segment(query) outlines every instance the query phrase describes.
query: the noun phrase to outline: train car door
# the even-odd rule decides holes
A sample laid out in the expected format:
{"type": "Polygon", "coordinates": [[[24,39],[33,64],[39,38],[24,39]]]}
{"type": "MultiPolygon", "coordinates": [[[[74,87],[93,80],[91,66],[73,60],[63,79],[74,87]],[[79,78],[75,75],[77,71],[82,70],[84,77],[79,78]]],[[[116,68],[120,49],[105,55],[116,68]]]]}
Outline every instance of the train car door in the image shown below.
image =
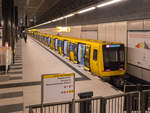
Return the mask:
{"type": "Polygon", "coordinates": [[[86,45],[85,54],[85,69],[89,71],[90,69],[90,49],[91,49],[90,45],[86,45]]]}
{"type": "Polygon", "coordinates": [[[78,46],[78,61],[81,65],[85,65],[85,51],[86,47],[85,44],[83,44],[79,43],[78,46]]]}
{"type": "Polygon", "coordinates": [[[44,44],[46,44],[46,41],[47,37],[45,35],[44,37],[44,44]]]}
{"type": "Polygon", "coordinates": [[[61,43],[62,55],[64,55],[64,41],[61,41],[61,43]]]}
{"type": "Polygon", "coordinates": [[[98,75],[99,73],[99,59],[101,59],[97,56],[99,56],[99,51],[100,53],[99,48],[99,47],[100,46],[96,45],[93,44],[91,48],[91,71],[96,74],[98,75]]]}
{"type": "Polygon", "coordinates": [[[67,51],[68,45],[68,41],[66,39],[64,42],[64,56],[67,56],[68,55],[67,51]]]}

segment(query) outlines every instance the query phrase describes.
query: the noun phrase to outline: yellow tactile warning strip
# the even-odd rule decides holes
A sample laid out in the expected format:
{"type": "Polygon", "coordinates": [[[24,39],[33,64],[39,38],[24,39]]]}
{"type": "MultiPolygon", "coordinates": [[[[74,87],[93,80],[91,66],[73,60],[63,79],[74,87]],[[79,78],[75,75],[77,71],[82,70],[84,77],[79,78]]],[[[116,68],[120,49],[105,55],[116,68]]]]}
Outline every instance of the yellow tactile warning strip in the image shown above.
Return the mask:
{"type": "Polygon", "coordinates": [[[62,74],[50,75],[43,75],[44,80],[45,79],[50,78],[63,77],[74,76],[74,73],[71,73],[67,74],[62,74]]]}

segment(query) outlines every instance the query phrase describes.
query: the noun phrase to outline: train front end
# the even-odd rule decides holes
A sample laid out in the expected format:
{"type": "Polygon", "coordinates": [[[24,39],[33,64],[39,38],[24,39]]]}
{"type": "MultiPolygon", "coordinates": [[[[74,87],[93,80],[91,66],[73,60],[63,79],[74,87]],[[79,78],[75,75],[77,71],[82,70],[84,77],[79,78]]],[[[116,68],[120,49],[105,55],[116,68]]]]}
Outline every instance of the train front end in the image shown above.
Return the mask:
{"type": "Polygon", "coordinates": [[[103,77],[106,76],[116,76],[120,75],[120,76],[125,74],[126,70],[126,64],[125,49],[124,44],[104,44],[103,43],[102,48],[103,54],[102,52],[103,57],[103,61],[102,66],[103,64],[102,68],[103,67],[101,74],[103,77]]]}

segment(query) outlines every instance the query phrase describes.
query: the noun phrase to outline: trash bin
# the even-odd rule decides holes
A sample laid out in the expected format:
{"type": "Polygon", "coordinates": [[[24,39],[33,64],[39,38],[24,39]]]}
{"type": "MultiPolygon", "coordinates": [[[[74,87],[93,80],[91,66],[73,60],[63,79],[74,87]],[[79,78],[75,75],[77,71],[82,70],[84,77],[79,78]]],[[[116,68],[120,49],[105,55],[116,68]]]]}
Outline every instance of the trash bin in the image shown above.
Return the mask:
{"type": "MultiPolygon", "coordinates": [[[[84,102],[80,102],[80,113],[91,113],[91,101],[82,101],[84,102]]],[[[81,98],[79,99],[90,98],[93,96],[93,92],[91,90],[90,92],[86,92],[80,93],[77,95],[81,98]]]]}

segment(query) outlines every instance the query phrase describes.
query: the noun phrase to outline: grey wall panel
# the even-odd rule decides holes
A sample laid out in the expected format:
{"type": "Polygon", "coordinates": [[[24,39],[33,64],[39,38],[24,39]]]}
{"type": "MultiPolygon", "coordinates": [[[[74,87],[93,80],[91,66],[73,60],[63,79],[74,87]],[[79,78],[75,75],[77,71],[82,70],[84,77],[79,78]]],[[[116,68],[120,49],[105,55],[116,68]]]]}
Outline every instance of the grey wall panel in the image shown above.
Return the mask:
{"type": "Polygon", "coordinates": [[[150,82],[150,77],[149,74],[150,76],[150,71],[146,70],[143,70],[143,72],[142,79],[146,81],[150,82]]]}
{"type": "Polygon", "coordinates": [[[127,70],[128,73],[135,76],[136,77],[142,79],[142,71],[144,71],[140,68],[130,65],[128,65],[127,70]]]}
{"type": "Polygon", "coordinates": [[[98,39],[97,32],[98,31],[82,31],[81,34],[81,36],[79,37],[84,38],[97,40],[98,39]]]}

